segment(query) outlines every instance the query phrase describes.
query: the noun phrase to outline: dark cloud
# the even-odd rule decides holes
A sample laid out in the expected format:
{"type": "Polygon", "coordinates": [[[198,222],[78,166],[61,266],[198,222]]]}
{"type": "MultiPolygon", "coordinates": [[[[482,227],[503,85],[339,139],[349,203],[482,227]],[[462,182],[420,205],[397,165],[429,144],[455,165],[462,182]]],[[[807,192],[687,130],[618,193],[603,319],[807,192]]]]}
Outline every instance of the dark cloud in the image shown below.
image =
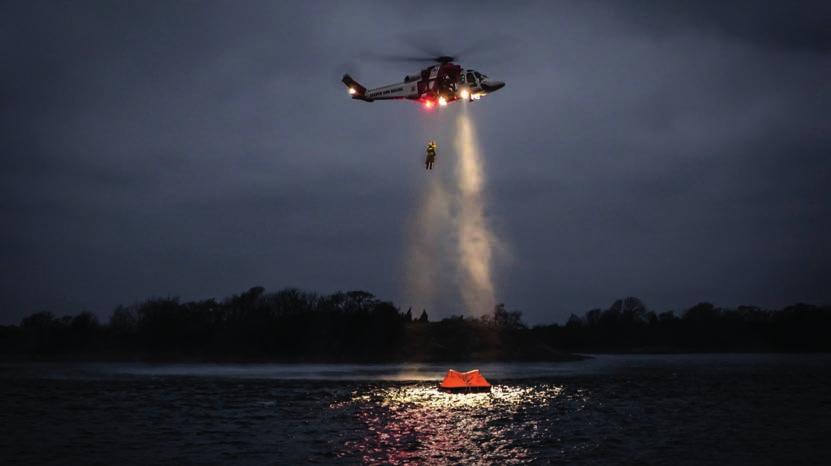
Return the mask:
{"type": "Polygon", "coordinates": [[[788,2],[742,0],[729,2],[707,1],[688,1],[664,2],[656,0],[643,0],[624,3],[609,3],[620,15],[633,23],[637,29],[665,36],[680,34],[706,35],[711,34],[730,40],[737,40],[764,47],[784,48],[796,51],[805,51],[825,54],[831,51],[831,31],[828,27],[831,16],[831,5],[822,1],[804,1],[796,5],[788,2]]]}
{"type": "MultiPolygon", "coordinates": [[[[336,78],[346,63],[370,86],[395,81],[413,68],[365,59],[368,55],[414,52],[406,43],[413,30],[449,53],[482,43],[467,65],[506,80],[509,86],[473,107],[487,169],[488,217],[508,248],[496,269],[498,298],[526,312],[532,322],[552,321],[632,293],[658,308],[680,308],[701,300],[777,306],[796,301],[828,302],[829,246],[830,111],[825,93],[831,74],[827,58],[829,7],[822,3],[593,2],[435,3],[414,11],[410,4],[373,3],[89,2],[7,2],[0,6],[0,115],[1,321],[16,321],[25,313],[44,308],[66,313],[88,308],[105,315],[114,305],[158,295],[221,296],[258,283],[270,288],[292,285],[324,291],[362,287],[399,302],[403,294],[408,231],[425,183],[419,160],[424,140],[437,134],[451,135],[452,113],[426,115],[405,102],[365,104],[348,100],[336,78]]],[[[436,314],[460,312],[452,297],[436,314]]],[[[453,155],[446,152],[441,169],[450,169],[453,155]]]]}

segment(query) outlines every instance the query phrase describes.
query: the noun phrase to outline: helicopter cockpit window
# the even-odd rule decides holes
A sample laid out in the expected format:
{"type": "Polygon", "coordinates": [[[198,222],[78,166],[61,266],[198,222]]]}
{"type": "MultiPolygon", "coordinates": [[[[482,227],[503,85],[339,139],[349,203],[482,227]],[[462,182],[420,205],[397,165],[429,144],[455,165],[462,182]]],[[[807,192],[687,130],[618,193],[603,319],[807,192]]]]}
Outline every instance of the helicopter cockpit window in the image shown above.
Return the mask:
{"type": "Polygon", "coordinates": [[[474,75],[472,72],[467,72],[466,74],[467,78],[467,82],[471,84],[475,84],[476,82],[474,75]]]}

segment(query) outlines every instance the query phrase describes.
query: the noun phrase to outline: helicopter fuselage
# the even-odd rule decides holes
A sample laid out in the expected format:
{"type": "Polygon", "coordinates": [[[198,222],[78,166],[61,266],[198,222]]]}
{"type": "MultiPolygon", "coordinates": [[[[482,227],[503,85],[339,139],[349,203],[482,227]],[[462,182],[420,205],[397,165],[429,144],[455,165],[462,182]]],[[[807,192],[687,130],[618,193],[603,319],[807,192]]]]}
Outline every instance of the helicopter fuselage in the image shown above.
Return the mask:
{"type": "Polygon", "coordinates": [[[348,75],[344,75],[343,81],[353,99],[371,102],[378,100],[399,100],[403,99],[422,102],[428,108],[435,105],[444,106],[451,102],[459,100],[477,100],[481,97],[504,87],[504,82],[496,81],[472,69],[464,69],[460,66],[452,63],[443,63],[423,69],[420,73],[406,76],[402,82],[374,88],[366,89],[348,75]]]}

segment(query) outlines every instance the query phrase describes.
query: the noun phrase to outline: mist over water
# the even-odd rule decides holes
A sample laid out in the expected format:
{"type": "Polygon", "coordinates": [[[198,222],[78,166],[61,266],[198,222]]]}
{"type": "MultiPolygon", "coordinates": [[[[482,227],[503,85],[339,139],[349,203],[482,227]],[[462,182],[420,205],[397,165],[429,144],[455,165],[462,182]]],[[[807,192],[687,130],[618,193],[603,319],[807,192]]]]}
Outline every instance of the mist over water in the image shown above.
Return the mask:
{"type": "Polygon", "coordinates": [[[477,316],[489,312],[496,303],[493,276],[493,258],[499,242],[489,227],[485,214],[485,166],[477,140],[474,121],[465,102],[430,115],[432,120],[426,129],[429,133],[428,139],[436,139],[439,147],[436,166],[429,174],[409,228],[408,253],[406,264],[407,288],[405,293],[408,303],[416,303],[416,311],[424,307],[430,312],[436,309],[457,314],[457,309],[449,308],[447,301],[459,298],[467,315],[477,316]]]}

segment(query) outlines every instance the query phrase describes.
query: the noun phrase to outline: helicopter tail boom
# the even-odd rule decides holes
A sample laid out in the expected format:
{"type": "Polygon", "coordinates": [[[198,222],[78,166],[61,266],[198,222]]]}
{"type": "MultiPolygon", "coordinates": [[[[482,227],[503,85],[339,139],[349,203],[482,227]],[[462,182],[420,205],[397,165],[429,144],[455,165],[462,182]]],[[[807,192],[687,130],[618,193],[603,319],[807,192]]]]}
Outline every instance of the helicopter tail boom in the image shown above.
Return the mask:
{"type": "Polygon", "coordinates": [[[371,103],[372,99],[367,99],[365,96],[367,89],[359,83],[352,78],[349,74],[343,74],[342,82],[348,87],[349,92],[352,96],[353,99],[363,100],[371,103]]]}

